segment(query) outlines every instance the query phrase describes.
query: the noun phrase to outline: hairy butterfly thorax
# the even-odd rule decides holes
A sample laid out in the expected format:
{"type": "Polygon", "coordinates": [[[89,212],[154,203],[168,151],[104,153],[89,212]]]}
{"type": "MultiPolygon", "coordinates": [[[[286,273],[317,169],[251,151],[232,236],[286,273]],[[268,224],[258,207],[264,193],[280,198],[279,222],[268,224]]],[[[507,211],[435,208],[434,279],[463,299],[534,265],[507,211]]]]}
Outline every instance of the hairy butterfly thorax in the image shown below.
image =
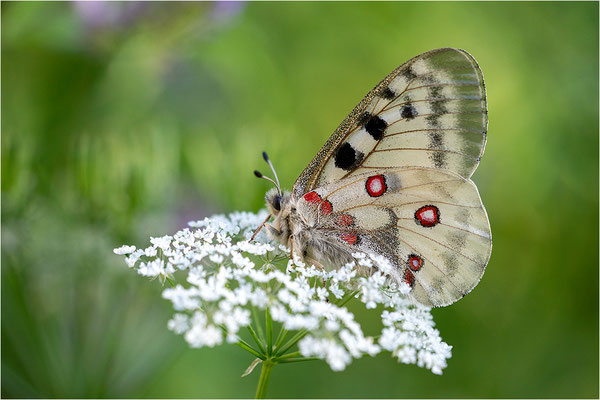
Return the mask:
{"type": "Polygon", "coordinates": [[[327,203],[323,206],[307,195],[300,199],[294,199],[291,193],[281,191],[276,173],[267,155],[263,151],[263,157],[271,168],[275,176],[275,180],[269,178],[256,171],[255,176],[268,180],[276,186],[265,194],[265,201],[269,215],[263,224],[256,230],[255,235],[264,226],[270,238],[289,247],[292,253],[296,254],[301,260],[315,265],[320,268],[331,268],[344,264],[352,259],[350,252],[342,246],[332,243],[327,236],[322,234],[319,225],[328,212],[327,203]],[[266,223],[270,218],[274,220],[270,223],[266,223]]]}
{"type": "Polygon", "coordinates": [[[475,185],[470,179],[483,154],[487,132],[487,108],[485,87],[482,73],[474,58],[464,50],[444,48],[423,53],[397,68],[372,89],[340,125],[299,177],[290,192],[282,193],[276,173],[266,154],[262,154],[275,176],[275,181],[255,171],[256,176],[269,180],[276,186],[265,195],[269,216],[255,233],[265,226],[269,236],[285,245],[304,261],[320,267],[338,267],[352,260],[352,252],[363,252],[384,256],[394,267],[389,276],[410,285],[410,297],[423,304],[433,306],[448,305],[461,298],[475,287],[483,274],[491,253],[491,233],[486,212],[475,185]]]}

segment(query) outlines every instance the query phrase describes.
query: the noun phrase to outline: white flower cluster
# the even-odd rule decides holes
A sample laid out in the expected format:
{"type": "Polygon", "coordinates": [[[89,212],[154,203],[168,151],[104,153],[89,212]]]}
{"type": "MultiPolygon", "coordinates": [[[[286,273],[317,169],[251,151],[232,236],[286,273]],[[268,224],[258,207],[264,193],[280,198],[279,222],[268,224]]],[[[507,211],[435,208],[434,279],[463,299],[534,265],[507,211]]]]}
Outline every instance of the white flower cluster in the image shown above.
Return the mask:
{"type": "Polygon", "coordinates": [[[141,250],[132,245],[114,249],[115,254],[125,255],[126,264],[141,275],[171,282],[175,279],[186,282],[163,290],[163,297],[171,301],[176,312],[168,324],[170,330],[183,335],[191,347],[216,346],[226,341],[230,343],[243,342],[242,333],[251,332],[260,323],[257,310],[268,311],[269,318],[297,340],[286,344],[277,340],[273,347],[273,354],[286,358],[285,352],[296,344],[299,351],[288,356],[323,358],[333,370],[343,370],[352,360],[367,354],[373,356],[384,350],[390,351],[400,362],[425,367],[439,375],[451,354],[451,347],[442,341],[436,329],[429,308],[412,304],[402,296],[409,288],[404,284],[398,286],[385,276],[392,271],[389,263],[381,257],[357,253],[353,255],[365,275],[358,274],[355,262],[330,272],[289,259],[289,250],[282,246],[269,243],[261,232],[254,242],[249,241],[252,231],[267,217],[265,212],[257,214],[237,212],[227,216],[219,215],[197,222],[171,236],[151,238],[151,246],[141,250]],[[346,302],[357,298],[367,309],[382,308],[381,319],[383,328],[378,338],[365,336],[353,313],[345,307],[346,302]]]}

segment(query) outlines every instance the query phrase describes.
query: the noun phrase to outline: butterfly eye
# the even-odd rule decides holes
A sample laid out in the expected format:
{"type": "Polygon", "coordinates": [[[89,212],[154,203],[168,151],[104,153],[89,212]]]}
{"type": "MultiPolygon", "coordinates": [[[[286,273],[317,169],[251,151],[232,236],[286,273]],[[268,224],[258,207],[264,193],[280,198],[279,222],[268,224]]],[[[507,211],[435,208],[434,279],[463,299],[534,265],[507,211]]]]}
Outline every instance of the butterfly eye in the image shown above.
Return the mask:
{"type": "Polygon", "coordinates": [[[273,200],[273,207],[276,209],[274,210],[280,211],[281,209],[281,197],[280,195],[276,195],[273,200]]]}

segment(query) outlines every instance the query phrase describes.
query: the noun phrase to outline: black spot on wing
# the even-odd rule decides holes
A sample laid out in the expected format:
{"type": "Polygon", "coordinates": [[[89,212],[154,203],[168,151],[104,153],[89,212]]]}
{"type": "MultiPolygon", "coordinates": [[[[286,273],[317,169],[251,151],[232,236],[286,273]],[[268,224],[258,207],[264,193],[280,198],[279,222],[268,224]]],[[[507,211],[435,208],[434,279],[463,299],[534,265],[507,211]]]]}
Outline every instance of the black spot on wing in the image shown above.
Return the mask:
{"type": "Polygon", "coordinates": [[[363,152],[358,151],[351,146],[348,142],[344,142],[338,149],[335,154],[334,159],[335,166],[342,169],[346,171],[350,171],[356,167],[362,160],[364,156],[363,152]]]}
{"type": "Polygon", "coordinates": [[[433,162],[435,167],[440,169],[446,167],[447,159],[447,154],[444,152],[440,151],[436,151],[432,153],[430,157],[433,162]]]}
{"type": "Polygon", "coordinates": [[[440,125],[438,120],[440,116],[449,113],[446,106],[448,99],[442,95],[442,87],[437,85],[437,80],[432,78],[433,82],[432,83],[433,85],[428,88],[428,94],[429,106],[431,110],[431,115],[428,117],[426,119],[430,127],[439,127],[440,125]]]}
{"type": "Polygon", "coordinates": [[[443,137],[441,132],[437,131],[432,131],[429,135],[430,142],[429,147],[430,148],[435,149],[439,149],[443,148],[443,137]]]}
{"type": "Polygon", "coordinates": [[[444,264],[445,270],[449,277],[453,277],[457,274],[459,267],[459,261],[455,253],[449,252],[444,252],[440,254],[444,264]]]}
{"type": "Polygon", "coordinates": [[[414,80],[417,76],[415,72],[412,70],[411,65],[401,72],[401,73],[403,77],[410,81],[414,80]]]}
{"type": "Polygon", "coordinates": [[[396,95],[389,87],[386,87],[382,92],[380,96],[384,99],[389,100],[395,99],[396,95]]]}
{"type": "MultiPolygon", "coordinates": [[[[442,89],[440,86],[436,86],[437,80],[431,76],[431,83],[433,86],[428,87],[428,96],[430,112],[425,118],[428,127],[433,128],[441,128],[441,124],[439,120],[440,116],[447,114],[448,112],[446,105],[447,99],[442,94],[442,89]]],[[[440,132],[432,131],[429,135],[430,141],[429,148],[436,149],[443,149],[443,139],[440,132]]],[[[447,154],[443,152],[438,152],[431,153],[430,157],[436,168],[444,168],[446,165],[447,154]]]]}
{"type": "Polygon", "coordinates": [[[458,251],[460,251],[466,247],[467,241],[467,233],[463,231],[457,231],[450,234],[449,234],[447,238],[448,242],[452,248],[458,251]]]}
{"type": "Polygon", "coordinates": [[[425,117],[427,123],[429,127],[434,128],[440,128],[441,126],[439,120],[440,115],[436,114],[432,114],[425,117]]]}
{"type": "Polygon", "coordinates": [[[419,76],[419,80],[422,84],[430,86],[435,84],[437,83],[437,79],[431,74],[427,74],[419,76]]]}
{"type": "Polygon", "coordinates": [[[401,116],[403,119],[410,120],[414,119],[418,114],[416,109],[415,108],[412,104],[408,103],[408,104],[404,105],[401,110],[401,116]]]}
{"type": "Polygon", "coordinates": [[[447,100],[443,99],[438,99],[440,100],[435,100],[431,101],[431,107],[432,113],[436,114],[437,115],[443,115],[448,113],[446,106],[446,104],[447,100]]]}
{"type": "Polygon", "coordinates": [[[364,127],[367,132],[376,140],[380,140],[383,136],[384,132],[387,127],[387,124],[384,120],[377,116],[373,116],[365,123],[364,127]]]}
{"type": "MultiPolygon", "coordinates": [[[[429,94],[429,98],[433,99],[437,99],[444,98],[441,93],[442,93],[442,88],[441,86],[437,86],[433,85],[428,88],[429,94]]],[[[437,81],[434,81],[430,83],[437,83],[437,81]]]]}

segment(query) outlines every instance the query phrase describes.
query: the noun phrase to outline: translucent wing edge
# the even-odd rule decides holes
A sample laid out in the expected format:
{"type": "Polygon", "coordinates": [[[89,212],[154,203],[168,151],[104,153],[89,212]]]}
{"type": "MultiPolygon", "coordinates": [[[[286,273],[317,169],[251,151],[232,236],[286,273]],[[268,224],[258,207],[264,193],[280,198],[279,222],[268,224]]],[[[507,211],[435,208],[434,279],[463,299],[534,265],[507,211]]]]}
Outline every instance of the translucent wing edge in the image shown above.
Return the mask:
{"type": "MultiPolygon", "coordinates": [[[[483,263],[483,267],[480,274],[469,289],[465,291],[461,297],[454,300],[446,303],[434,304],[430,302],[429,304],[424,304],[433,307],[445,307],[450,305],[456,302],[464,297],[471,292],[477,287],[484,275],[488,265],[491,258],[492,249],[493,245],[493,238],[489,216],[488,212],[484,205],[480,195],[479,190],[477,186],[471,179],[462,177],[466,182],[472,185],[475,190],[477,194],[479,199],[479,203],[484,214],[486,219],[489,233],[489,247],[483,263]]],[[[414,300],[423,304],[423,301],[416,299],[414,300]]]]}

